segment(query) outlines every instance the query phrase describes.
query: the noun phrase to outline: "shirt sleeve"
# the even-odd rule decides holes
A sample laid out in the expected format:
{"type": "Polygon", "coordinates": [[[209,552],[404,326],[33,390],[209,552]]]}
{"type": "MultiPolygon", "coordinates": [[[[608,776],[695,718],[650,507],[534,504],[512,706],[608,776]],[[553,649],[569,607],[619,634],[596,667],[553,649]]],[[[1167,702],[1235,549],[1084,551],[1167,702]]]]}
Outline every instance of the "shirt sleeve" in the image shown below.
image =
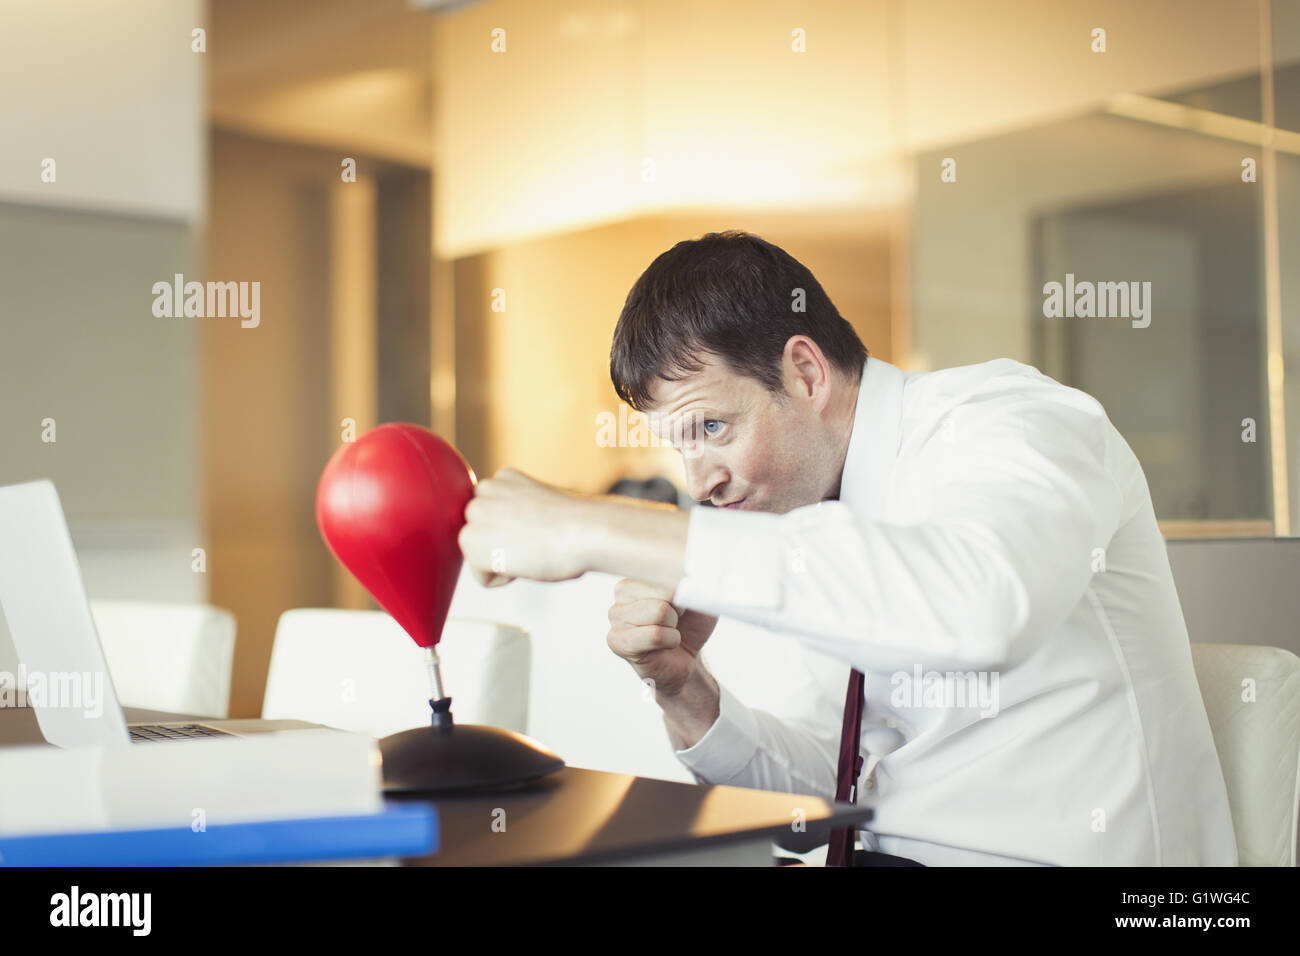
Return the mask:
{"type": "Polygon", "coordinates": [[[795,723],[783,722],[767,712],[749,708],[732,694],[720,680],[719,716],[703,737],[690,748],[673,752],[699,783],[718,784],[814,795],[830,801],[834,799],[837,768],[829,748],[838,745],[795,723]]]}
{"type": "MultiPolygon", "coordinates": [[[[1072,389],[1070,401],[1046,397],[1022,387],[955,408],[911,456],[908,479],[926,486],[905,491],[928,496],[928,512],[918,524],[901,525],[862,519],[843,501],[825,501],[780,514],[694,508],[689,521],[684,576],[674,594],[674,603],[710,614],[729,616],[790,635],[810,648],[863,670],[891,673],[914,668],[998,670],[1024,659],[1063,621],[1087,590],[1099,548],[1104,549],[1121,522],[1124,495],[1109,469],[1111,428],[1099,403],[1072,389]]],[[[758,718],[733,712],[733,725],[720,728],[719,737],[751,730],[758,718]]]]}

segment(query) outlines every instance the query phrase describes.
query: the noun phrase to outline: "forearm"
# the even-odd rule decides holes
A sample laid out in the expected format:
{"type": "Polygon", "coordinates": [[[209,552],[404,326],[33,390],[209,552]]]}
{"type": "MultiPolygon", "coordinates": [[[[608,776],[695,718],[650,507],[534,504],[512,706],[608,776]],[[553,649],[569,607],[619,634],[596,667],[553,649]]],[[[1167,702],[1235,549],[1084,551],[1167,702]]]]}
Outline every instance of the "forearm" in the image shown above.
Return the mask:
{"type": "Polygon", "coordinates": [[[716,681],[701,664],[697,663],[690,677],[678,693],[671,695],[656,693],[656,700],[664,714],[665,725],[674,750],[685,750],[695,745],[715,723],[719,715],[719,689],[716,681]]]}
{"type": "Polygon", "coordinates": [[[591,500],[590,507],[595,511],[584,525],[590,531],[585,549],[587,569],[635,579],[675,590],[684,575],[689,512],[668,504],[634,502],[615,496],[600,496],[591,500]]]}

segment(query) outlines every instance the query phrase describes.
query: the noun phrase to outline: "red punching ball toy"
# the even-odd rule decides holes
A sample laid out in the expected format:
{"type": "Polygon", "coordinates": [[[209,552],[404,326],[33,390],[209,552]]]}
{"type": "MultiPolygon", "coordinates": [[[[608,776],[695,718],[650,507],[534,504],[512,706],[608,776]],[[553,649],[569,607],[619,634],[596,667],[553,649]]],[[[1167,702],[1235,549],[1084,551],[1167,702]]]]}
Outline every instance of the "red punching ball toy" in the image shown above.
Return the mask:
{"type": "Polygon", "coordinates": [[[380,741],[386,791],[437,791],[498,788],[518,785],[564,767],[562,759],[523,735],[492,727],[454,724],[450,698],[443,690],[437,649],[464,561],[457,540],[477,481],[472,470],[452,446],[427,429],[412,424],[394,423],[382,425],[339,448],[327,463],[319,481],[316,500],[316,520],[328,548],[423,650],[430,680],[432,725],[396,733],[380,741]]]}

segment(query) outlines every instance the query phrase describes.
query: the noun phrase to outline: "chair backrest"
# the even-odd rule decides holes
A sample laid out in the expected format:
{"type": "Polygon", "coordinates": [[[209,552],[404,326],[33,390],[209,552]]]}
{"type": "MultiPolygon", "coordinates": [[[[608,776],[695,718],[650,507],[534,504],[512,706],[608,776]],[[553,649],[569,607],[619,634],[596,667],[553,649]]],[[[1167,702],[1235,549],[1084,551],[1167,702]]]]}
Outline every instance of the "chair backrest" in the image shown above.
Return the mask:
{"type": "Polygon", "coordinates": [[[1268,645],[1300,654],[1300,589],[1294,585],[1300,578],[1300,538],[1248,538],[1240,539],[1175,539],[1167,541],[1167,552],[1191,642],[1268,645]]]}
{"type": "Polygon", "coordinates": [[[1241,866],[1295,866],[1297,858],[1297,816],[1300,811],[1300,658],[1286,650],[1274,647],[1228,644],[1192,643],[1192,657],[1225,779],[1241,866]]]}
{"type": "Polygon", "coordinates": [[[228,611],[207,605],[92,600],[91,609],[116,693],[121,705],[216,718],[228,716],[232,668],[236,634],[236,618],[228,611]]]}
{"type": "MultiPolygon", "coordinates": [[[[283,613],[277,625],[262,713],[263,718],[297,718],[379,737],[429,723],[431,694],[423,652],[386,612],[328,609],[296,609],[283,613]]],[[[489,725],[525,734],[529,701],[530,640],[526,630],[507,624],[461,617],[448,619],[438,648],[445,691],[453,698],[452,712],[457,723],[489,725]]]]}

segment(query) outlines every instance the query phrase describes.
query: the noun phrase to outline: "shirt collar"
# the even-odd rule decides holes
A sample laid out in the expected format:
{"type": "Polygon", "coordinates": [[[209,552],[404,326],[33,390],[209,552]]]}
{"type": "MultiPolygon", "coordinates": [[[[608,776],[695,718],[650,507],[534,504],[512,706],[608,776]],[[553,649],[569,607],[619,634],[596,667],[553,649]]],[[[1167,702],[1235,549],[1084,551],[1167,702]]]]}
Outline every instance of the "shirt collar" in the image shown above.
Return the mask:
{"type": "Polygon", "coordinates": [[[901,438],[902,392],[908,373],[876,357],[868,357],[864,362],[850,438],[841,478],[840,498],[856,512],[870,518],[882,517],[901,438]]]}

